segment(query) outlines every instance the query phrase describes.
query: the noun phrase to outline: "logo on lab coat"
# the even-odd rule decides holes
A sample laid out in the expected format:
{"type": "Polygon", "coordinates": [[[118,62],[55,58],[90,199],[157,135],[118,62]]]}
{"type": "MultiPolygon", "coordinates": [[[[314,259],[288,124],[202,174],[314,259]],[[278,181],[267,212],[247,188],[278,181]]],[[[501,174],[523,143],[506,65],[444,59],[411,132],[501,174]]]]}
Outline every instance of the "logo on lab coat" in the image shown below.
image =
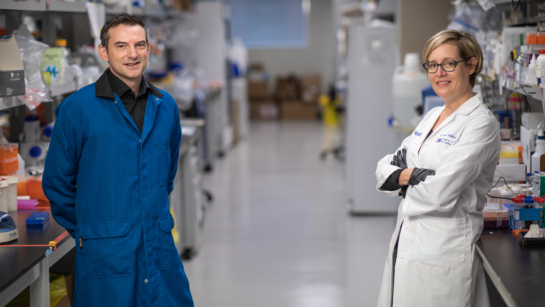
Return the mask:
{"type": "Polygon", "coordinates": [[[420,132],[415,131],[414,133],[416,136],[420,136],[423,134],[420,132]]]}
{"type": "Polygon", "coordinates": [[[454,145],[457,141],[457,137],[450,134],[442,134],[436,139],[435,143],[440,143],[448,145],[454,145]]]}

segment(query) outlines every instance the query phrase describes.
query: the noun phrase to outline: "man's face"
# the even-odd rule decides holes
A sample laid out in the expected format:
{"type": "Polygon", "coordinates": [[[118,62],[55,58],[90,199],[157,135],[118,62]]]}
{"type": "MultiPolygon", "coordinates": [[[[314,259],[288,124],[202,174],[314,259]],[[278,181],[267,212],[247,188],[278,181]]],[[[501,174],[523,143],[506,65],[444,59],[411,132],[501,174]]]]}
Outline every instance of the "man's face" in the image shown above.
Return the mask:
{"type": "Polygon", "coordinates": [[[123,25],[119,25],[109,29],[108,33],[110,37],[108,41],[108,49],[101,45],[99,47],[99,54],[102,60],[109,62],[109,66],[115,75],[124,81],[138,81],[146,67],[149,54],[150,44],[146,42],[146,34],[144,28],[138,25],[129,26],[123,25]]]}

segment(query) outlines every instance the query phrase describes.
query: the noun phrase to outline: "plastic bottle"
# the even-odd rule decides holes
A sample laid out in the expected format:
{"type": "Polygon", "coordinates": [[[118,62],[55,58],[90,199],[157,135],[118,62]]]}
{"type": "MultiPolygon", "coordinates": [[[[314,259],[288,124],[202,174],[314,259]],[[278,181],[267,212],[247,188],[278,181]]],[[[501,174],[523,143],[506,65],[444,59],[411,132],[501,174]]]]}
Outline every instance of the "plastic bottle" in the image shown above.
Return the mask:
{"type": "Polygon", "coordinates": [[[524,203],[524,208],[534,208],[534,201],[533,197],[529,197],[531,198],[525,198],[524,203]]]}
{"type": "Polygon", "coordinates": [[[535,58],[532,58],[530,62],[530,64],[528,68],[528,75],[525,84],[530,85],[534,85],[536,82],[536,69],[537,67],[535,58]]]}
{"type": "Polygon", "coordinates": [[[528,48],[526,45],[522,45],[524,46],[521,46],[521,53],[519,57],[517,59],[515,64],[516,80],[517,84],[522,84],[525,79],[527,64],[528,57],[527,50],[528,52],[528,48]]]}
{"type": "Polygon", "coordinates": [[[531,169],[534,174],[536,171],[540,171],[540,159],[542,155],[545,155],[545,134],[543,130],[539,130],[536,142],[536,148],[535,152],[532,156],[531,161],[531,169]]]}
{"type": "Polygon", "coordinates": [[[536,61],[536,73],[537,85],[540,85],[541,81],[541,77],[544,76],[543,71],[544,66],[543,63],[545,60],[545,49],[540,49],[539,51],[539,55],[536,61]]]}
{"type": "Polygon", "coordinates": [[[513,199],[513,201],[515,208],[520,209],[522,208],[524,204],[524,200],[520,198],[515,198],[517,199],[513,199]]]}
{"type": "Polygon", "coordinates": [[[422,89],[430,85],[427,75],[422,71],[419,54],[415,53],[409,53],[405,55],[404,66],[397,67],[392,78],[393,90],[393,115],[395,120],[394,124],[394,128],[404,131],[412,132],[417,125],[412,121],[418,116],[415,109],[422,101],[422,89]]]}
{"type": "MultiPolygon", "coordinates": [[[[538,50],[536,50],[536,47],[538,43],[538,32],[528,32],[526,36],[526,45],[528,45],[528,49],[527,52],[529,56],[528,61],[529,61],[537,57],[533,55],[537,54],[538,50]]],[[[531,63],[527,61],[528,65],[531,63]]]]}

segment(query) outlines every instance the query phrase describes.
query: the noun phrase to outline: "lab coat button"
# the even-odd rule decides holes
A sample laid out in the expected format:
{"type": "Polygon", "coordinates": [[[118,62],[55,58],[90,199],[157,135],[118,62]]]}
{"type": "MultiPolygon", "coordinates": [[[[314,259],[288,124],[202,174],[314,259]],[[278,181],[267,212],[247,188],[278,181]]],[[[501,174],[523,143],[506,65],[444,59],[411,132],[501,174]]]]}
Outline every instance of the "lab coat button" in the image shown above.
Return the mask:
{"type": "Polygon", "coordinates": [[[404,258],[404,253],[400,253],[399,256],[399,258],[404,258]]]}
{"type": "Polygon", "coordinates": [[[141,139],[139,139],[139,142],[141,142],[141,139]]]}
{"type": "Polygon", "coordinates": [[[404,224],[403,228],[406,229],[408,229],[408,225],[406,224],[404,224]]]}
{"type": "Polygon", "coordinates": [[[147,283],[148,283],[148,279],[145,279],[144,282],[147,283]]]}
{"type": "Polygon", "coordinates": [[[160,100],[158,99],[160,98],[156,98],[156,101],[160,100]]]}

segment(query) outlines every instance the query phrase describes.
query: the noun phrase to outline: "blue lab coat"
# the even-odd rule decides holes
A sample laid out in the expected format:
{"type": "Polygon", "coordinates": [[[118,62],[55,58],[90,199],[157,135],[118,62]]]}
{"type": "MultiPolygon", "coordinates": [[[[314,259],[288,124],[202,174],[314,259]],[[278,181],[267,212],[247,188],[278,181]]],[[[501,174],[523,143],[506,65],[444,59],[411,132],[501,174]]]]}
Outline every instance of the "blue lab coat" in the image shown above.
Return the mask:
{"type": "Polygon", "coordinates": [[[63,101],[56,110],[57,117],[52,135],[43,178],[43,189],[51,204],[52,215],[57,222],[67,229],[76,242],[76,274],[74,306],[193,306],[188,281],[171,233],[174,222],[169,210],[169,195],[173,188],[173,182],[177,169],[181,131],[178,107],[169,94],[152,86],[147,103],[143,130],[141,134],[119,97],[112,92],[107,78],[104,74],[97,82],[78,91],[63,101]],[[96,96],[106,88],[111,95],[96,96]]]}

